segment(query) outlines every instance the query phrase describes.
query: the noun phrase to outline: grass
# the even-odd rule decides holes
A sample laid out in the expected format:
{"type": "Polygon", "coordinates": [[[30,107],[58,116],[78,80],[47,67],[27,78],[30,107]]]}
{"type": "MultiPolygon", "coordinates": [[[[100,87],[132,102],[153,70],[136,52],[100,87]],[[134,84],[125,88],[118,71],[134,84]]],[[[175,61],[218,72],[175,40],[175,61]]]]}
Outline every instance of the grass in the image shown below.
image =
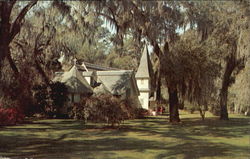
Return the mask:
{"type": "Polygon", "coordinates": [[[81,158],[86,159],[90,158],[125,159],[151,159],[155,158],[184,159],[211,159],[246,159],[250,158],[249,151],[250,140],[249,135],[249,120],[250,118],[238,115],[231,115],[230,121],[221,121],[211,115],[206,118],[205,121],[201,121],[199,114],[188,114],[181,112],[182,123],[173,125],[167,122],[167,116],[149,117],[145,119],[130,120],[125,122],[120,129],[101,129],[100,125],[92,124],[85,125],[81,122],[72,120],[40,120],[34,121],[30,124],[4,127],[0,128],[0,157],[21,158],[44,158],[48,159],[52,158],[79,159],[81,158]]]}

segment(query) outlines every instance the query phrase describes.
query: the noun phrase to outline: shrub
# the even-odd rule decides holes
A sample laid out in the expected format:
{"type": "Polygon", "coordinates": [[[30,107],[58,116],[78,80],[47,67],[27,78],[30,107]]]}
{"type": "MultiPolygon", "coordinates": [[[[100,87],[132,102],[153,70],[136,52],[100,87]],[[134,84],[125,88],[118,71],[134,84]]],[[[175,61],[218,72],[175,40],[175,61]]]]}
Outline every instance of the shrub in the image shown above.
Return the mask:
{"type": "Polygon", "coordinates": [[[24,119],[24,114],[16,108],[4,108],[0,107],[0,125],[14,125],[23,121],[24,119]]]}
{"type": "Polygon", "coordinates": [[[125,112],[122,110],[121,105],[122,104],[120,99],[111,95],[103,94],[104,95],[95,96],[88,98],[87,99],[85,105],[85,114],[88,114],[88,118],[92,119],[90,120],[105,122],[109,125],[110,123],[113,127],[115,124],[119,124],[118,125],[124,120],[125,112]]]}
{"type": "Polygon", "coordinates": [[[43,113],[48,116],[51,117],[56,116],[60,116],[60,110],[64,105],[68,99],[68,91],[66,86],[64,83],[56,82],[55,83],[51,83],[49,87],[48,86],[43,84],[34,86],[33,90],[34,92],[34,97],[36,100],[37,109],[37,113],[43,113]]]}
{"type": "Polygon", "coordinates": [[[149,115],[149,114],[148,110],[147,110],[143,108],[136,108],[135,111],[135,118],[141,119],[148,115],[149,115]]]}
{"type": "Polygon", "coordinates": [[[45,84],[41,84],[39,85],[35,85],[33,88],[35,101],[36,103],[36,109],[37,107],[36,112],[39,113],[45,113],[46,115],[46,112],[45,108],[48,104],[48,98],[49,100],[47,86],[45,84]]]}
{"type": "Polygon", "coordinates": [[[21,108],[17,100],[12,100],[10,96],[1,96],[0,99],[0,125],[14,125],[23,121],[24,117],[23,111],[21,111],[22,106],[21,108]]]}
{"type": "Polygon", "coordinates": [[[65,84],[60,82],[56,82],[51,84],[50,83],[51,91],[49,95],[51,96],[49,96],[52,102],[51,104],[56,115],[56,116],[60,115],[60,110],[64,105],[67,102],[68,98],[68,90],[65,84]]]}
{"type": "Polygon", "coordinates": [[[121,108],[124,113],[123,116],[124,119],[130,119],[139,118],[137,117],[141,115],[138,114],[138,109],[142,109],[141,108],[137,108],[137,102],[133,99],[124,99],[126,100],[122,100],[121,103],[121,108]]]}
{"type": "MultiPolygon", "coordinates": [[[[134,107],[133,103],[134,104],[133,100],[122,100],[118,97],[106,94],[102,94],[96,96],[86,97],[78,104],[73,105],[70,112],[70,116],[76,119],[85,120],[85,121],[90,120],[96,122],[104,122],[108,124],[109,125],[114,126],[115,124],[119,125],[123,120],[136,118],[138,113],[138,110],[134,107]]],[[[142,116],[142,114],[138,115],[138,116],[142,116]]]]}

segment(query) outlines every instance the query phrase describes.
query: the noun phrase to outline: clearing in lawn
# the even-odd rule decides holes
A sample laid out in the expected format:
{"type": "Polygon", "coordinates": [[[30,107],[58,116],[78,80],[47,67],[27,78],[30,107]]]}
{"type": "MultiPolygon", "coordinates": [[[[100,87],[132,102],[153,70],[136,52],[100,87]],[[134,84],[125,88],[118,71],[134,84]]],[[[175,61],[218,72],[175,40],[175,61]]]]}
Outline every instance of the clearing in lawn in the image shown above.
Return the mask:
{"type": "Polygon", "coordinates": [[[81,121],[67,120],[41,120],[33,121],[33,123],[16,126],[0,127],[0,157],[21,158],[63,158],[77,159],[80,158],[105,158],[109,159],[116,158],[128,159],[139,158],[178,158],[182,159],[211,158],[228,159],[232,158],[239,159],[249,159],[249,117],[237,115],[231,115],[230,121],[220,121],[215,117],[209,116],[202,122],[198,114],[188,114],[181,112],[182,123],[174,125],[167,122],[167,116],[149,117],[145,119],[140,119],[125,121],[119,129],[113,129],[103,128],[98,124],[90,124],[84,125],[81,121]]]}

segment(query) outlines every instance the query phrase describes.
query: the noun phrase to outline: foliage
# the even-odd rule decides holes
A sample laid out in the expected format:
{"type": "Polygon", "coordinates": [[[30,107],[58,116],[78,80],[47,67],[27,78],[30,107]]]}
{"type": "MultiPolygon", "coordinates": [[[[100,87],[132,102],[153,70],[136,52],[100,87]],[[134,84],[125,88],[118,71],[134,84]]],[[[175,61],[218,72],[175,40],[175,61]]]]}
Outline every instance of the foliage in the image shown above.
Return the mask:
{"type": "Polygon", "coordinates": [[[56,83],[52,83],[51,86],[50,98],[52,101],[52,105],[55,111],[58,114],[60,110],[68,100],[68,92],[67,88],[65,84],[60,82],[54,82],[56,83]]]}
{"type": "MultiPolygon", "coordinates": [[[[18,33],[19,33],[26,15],[31,8],[37,3],[37,0],[30,2],[23,5],[18,9],[20,10],[14,10],[15,6],[17,6],[16,0],[11,2],[7,1],[1,2],[0,9],[0,15],[1,13],[0,20],[1,18],[0,27],[0,41],[2,41],[0,45],[0,53],[1,51],[0,58],[0,69],[7,56],[7,58],[11,67],[12,67],[13,71],[17,72],[17,68],[12,64],[14,63],[11,57],[10,44],[18,33]],[[14,15],[13,17],[13,14],[14,11],[16,11],[14,15]]],[[[0,78],[1,76],[1,69],[0,71],[0,78]]]]}
{"type": "Polygon", "coordinates": [[[5,108],[4,107],[2,103],[0,106],[0,126],[7,125],[17,125],[15,124],[23,122],[24,118],[24,115],[20,109],[11,107],[5,108]]]}
{"type": "Polygon", "coordinates": [[[136,59],[128,55],[127,55],[120,57],[119,56],[116,52],[111,52],[107,57],[106,61],[105,61],[109,67],[111,67],[123,69],[128,70],[135,69],[137,67],[137,63],[136,59]]]}
{"type": "Polygon", "coordinates": [[[136,108],[134,112],[135,118],[140,119],[146,118],[144,117],[148,115],[149,115],[148,110],[143,108],[136,108]]]}
{"type": "Polygon", "coordinates": [[[221,87],[219,96],[220,108],[220,115],[222,120],[228,120],[227,104],[228,96],[228,90],[230,86],[234,83],[236,76],[244,67],[245,63],[245,59],[248,53],[247,44],[249,31],[249,4],[245,1],[239,2],[229,2],[223,3],[219,2],[213,3],[208,2],[200,3],[187,2],[185,6],[190,14],[186,14],[191,23],[196,24],[197,29],[201,36],[201,41],[212,40],[216,47],[223,50],[222,54],[218,54],[218,59],[220,59],[223,67],[221,78],[221,87]]]}
{"type": "Polygon", "coordinates": [[[172,83],[176,83],[178,90],[180,96],[185,99],[200,105],[207,105],[213,98],[212,94],[216,94],[216,88],[215,81],[220,73],[220,65],[214,60],[218,57],[214,55],[221,50],[213,47],[213,44],[208,42],[204,43],[199,42],[197,32],[190,30],[182,35],[179,40],[178,40],[171,46],[170,53],[164,57],[165,62],[169,64],[166,67],[162,68],[162,71],[165,76],[166,81],[169,86],[172,83]]]}
{"type": "Polygon", "coordinates": [[[217,58],[216,54],[221,51],[219,49],[214,47],[212,43],[208,41],[204,42],[200,42],[198,34],[195,30],[186,30],[174,43],[170,43],[169,53],[164,55],[162,58],[162,62],[167,63],[166,67],[161,67],[161,72],[164,77],[166,84],[169,88],[174,88],[178,92],[177,94],[178,98],[177,103],[179,110],[184,101],[188,101],[192,103],[190,108],[187,108],[192,112],[196,110],[204,110],[200,107],[207,107],[210,103],[215,102],[216,98],[217,90],[218,89],[215,82],[220,74],[220,65],[216,62],[217,58]]]}
{"type": "Polygon", "coordinates": [[[22,68],[20,73],[22,73],[26,75],[17,78],[15,73],[11,72],[11,68],[7,65],[7,67],[5,64],[3,68],[2,66],[2,73],[6,74],[0,78],[0,102],[4,108],[16,108],[22,110],[22,112],[26,115],[31,115],[34,111],[32,95],[31,87],[33,83],[31,79],[32,75],[34,78],[32,71],[32,70],[25,69],[24,65],[20,65],[20,68],[22,68]]]}
{"type": "Polygon", "coordinates": [[[60,113],[60,109],[64,106],[68,99],[67,94],[68,96],[67,86],[66,88],[65,84],[59,82],[55,82],[50,84],[50,89],[48,86],[44,84],[34,86],[33,91],[34,89],[34,97],[36,100],[35,104],[37,108],[37,112],[39,113],[43,113],[51,117],[55,115],[58,116],[60,113]]]}
{"type": "Polygon", "coordinates": [[[86,123],[87,121],[88,120],[98,122],[105,122],[109,125],[113,126],[116,124],[120,125],[121,122],[126,119],[132,119],[138,117],[136,116],[142,117],[143,114],[134,106],[132,101],[124,100],[122,100],[117,97],[111,95],[105,94],[101,94],[96,96],[86,97],[78,104],[73,105],[72,111],[70,112],[70,116],[75,118],[78,119],[85,120],[86,123]]]}
{"type": "Polygon", "coordinates": [[[124,120],[125,112],[122,110],[121,105],[121,100],[120,100],[116,97],[114,97],[110,95],[100,95],[97,97],[93,97],[93,99],[90,99],[86,100],[86,106],[90,108],[91,111],[89,112],[90,116],[89,116],[91,120],[98,121],[102,121],[102,122],[106,121],[108,123],[106,124],[111,124],[113,127],[115,124],[119,124],[118,125],[124,120]],[[96,101],[98,102],[93,102],[93,100],[96,101]]]}
{"type": "Polygon", "coordinates": [[[34,93],[34,97],[36,101],[35,101],[38,111],[38,112],[42,113],[46,113],[46,106],[50,105],[49,104],[48,99],[49,98],[48,95],[47,87],[48,86],[44,85],[40,84],[42,85],[35,85],[33,88],[34,93]]]}
{"type": "Polygon", "coordinates": [[[108,66],[123,69],[132,70],[136,70],[137,66],[138,68],[140,58],[140,54],[142,51],[142,45],[135,43],[135,42],[130,34],[129,33],[128,37],[123,39],[124,43],[124,45],[122,46],[116,46],[118,45],[111,46],[109,54],[108,53],[105,62],[108,66]]]}

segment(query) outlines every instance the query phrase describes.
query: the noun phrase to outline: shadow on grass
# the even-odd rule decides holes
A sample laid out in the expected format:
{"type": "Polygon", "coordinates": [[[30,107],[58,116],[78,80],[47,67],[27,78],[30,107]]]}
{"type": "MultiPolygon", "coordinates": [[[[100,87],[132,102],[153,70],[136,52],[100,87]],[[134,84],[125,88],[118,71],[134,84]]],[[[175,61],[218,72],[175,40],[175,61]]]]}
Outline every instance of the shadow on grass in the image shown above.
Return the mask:
{"type": "MultiPolygon", "coordinates": [[[[115,158],[114,151],[134,151],[143,153],[145,150],[149,150],[166,151],[166,153],[162,153],[158,154],[156,158],[173,157],[174,159],[178,155],[183,154],[185,159],[192,159],[202,157],[211,157],[216,156],[218,157],[230,155],[232,149],[238,149],[240,153],[243,151],[247,152],[247,149],[237,147],[223,144],[210,143],[205,141],[194,140],[188,143],[180,143],[173,146],[169,146],[160,142],[127,138],[114,138],[116,139],[106,137],[106,138],[91,140],[86,139],[82,141],[71,140],[65,141],[61,139],[59,140],[40,139],[34,138],[28,138],[29,142],[20,142],[24,138],[20,137],[16,137],[11,140],[20,140],[15,144],[8,144],[5,150],[15,149],[12,154],[6,156],[21,158],[19,157],[50,158],[59,158],[63,156],[63,158],[72,158],[72,156],[83,156],[83,158],[95,158],[95,155],[103,151],[102,158],[115,158]]],[[[3,149],[0,150],[3,152],[3,149]]]]}
{"type": "MultiPolygon", "coordinates": [[[[203,157],[216,157],[221,158],[225,156],[229,157],[238,153],[248,155],[249,147],[239,146],[222,142],[213,142],[196,138],[201,136],[231,138],[240,137],[249,134],[249,118],[231,118],[230,121],[220,121],[215,118],[208,118],[203,122],[198,118],[184,118],[182,123],[176,125],[172,125],[168,123],[166,118],[158,117],[151,117],[144,119],[128,121],[118,129],[103,129],[93,124],[85,125],[81,122],[70,120],[63,120],[37,121],[32,124],[15,127],[8,127],[0,129],[0,131],[7,132],[0,135],[0,156],[4,156],[20,158],[22,157],[45,158],[71,158],[75,156],[79,158],[96,158],[96,155],[100,154],[102,158],[118,158],[114,152],[127,151],[144,153],[148,150],[155,152],[155,158],[176,158],[179,154],[185,159],[193,159],[203,157]],[[48,134],[57,134],[56,137],[42,136],[44,135],[36,136],[41,133],[48,134]],[[174,142],[164,142],[160,140],[152,140],[159,139],[170,138],[174,142]],[[140,138],[133,136],[129,136],[128,133],[140,134],[140,138]]],[[[130,158],[125,156],[118,156],[121,158],[130,158]]]]}
{"type": "MultiPolygon", "coordinates": [[[[186,159],[196,159],[204,157],[209,158],[214,158],[212,157],[221,158],[230,158],[234,155],[236,155],[234,153],[240,153],[244,152],[247,156],[248,148],[244,148],[237,146],[233,146],[228,144],[220,143],[212,143],[204,141],[196,140],[192,139],[192,142],[185,143],[174,146],[167,147],[168,151],[169,152],[159,154],[156,158],[170,158],[174,159],[178,157],[175,156],[182,155],[183,157],[181,158],[186,159]],[[238,150],[236,151],[232,152],[232,150],[238,150]]],[[[238,155],[240,157],[235,157],[238,159],[243,158],[238,155]]]]}
{"type": "MultiPolygon", "coordinates": [[[[162,135],[166,137],[187,136],[189,135],[196,136],[201,136],[199,135],[207,136],[205,135],[216,137],[228,137],[226,138],[240,137],[244,135],[246,135],[250,133],[250,118],[230,118],[230,120],[229,121],[225,121],[219,120],[215,117],[206,118],[205,121],[201,121],[201,119],[199,118],[186,118],[182,119],[182,123],[176,124],[172,124],[167,121],[167,119],[160,118],[160,121],[157,117],[155,121],[155,119],[151,117],[146,120],[141,120],[140,122],[140,126],[131,126],[131,128],[129,128],[134,130],[132,131],[140,131],[149,133],[154,134],[158,134],[162,135]],[[168,131],[163,131],[164,129],[168,129],[168,131]]],[[[139,121],[131,121],[131,125],[133,125],[133,122],[137,123],[139,121]]]]}

